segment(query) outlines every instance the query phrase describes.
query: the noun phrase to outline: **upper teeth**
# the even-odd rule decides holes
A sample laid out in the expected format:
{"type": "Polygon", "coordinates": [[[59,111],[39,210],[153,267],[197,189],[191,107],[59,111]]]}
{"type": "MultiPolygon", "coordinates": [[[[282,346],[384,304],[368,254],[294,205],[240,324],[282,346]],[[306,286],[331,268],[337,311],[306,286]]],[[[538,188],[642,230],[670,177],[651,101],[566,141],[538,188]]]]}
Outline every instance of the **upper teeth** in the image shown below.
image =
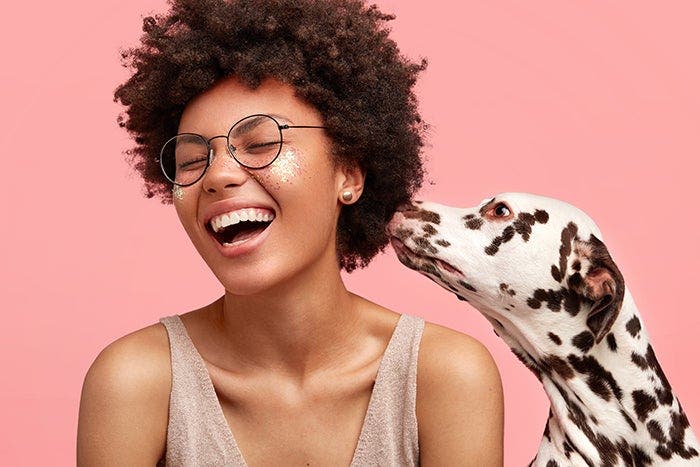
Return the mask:
{"type": "Polygon", "coordinates": [[[223,228],[236,224],[242,221],[270,221],[275,218],[274,214],[262,209],[252,208],[246,208],[228,212],[214,217],[210,221],[210,225],[215,232],[219,232],[223,228]]]}

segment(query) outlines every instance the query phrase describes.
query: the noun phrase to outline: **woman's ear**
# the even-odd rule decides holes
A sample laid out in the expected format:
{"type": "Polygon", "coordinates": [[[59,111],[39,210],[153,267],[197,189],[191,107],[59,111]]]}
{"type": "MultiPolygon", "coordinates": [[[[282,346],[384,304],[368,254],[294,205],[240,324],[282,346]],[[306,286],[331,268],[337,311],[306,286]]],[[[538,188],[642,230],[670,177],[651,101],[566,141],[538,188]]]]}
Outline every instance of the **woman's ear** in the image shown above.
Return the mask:
{"type": "Polygon", "coordinates": [[[363,190],[364,183],[366,172],[358,163],[354,163],[351,165],[341,165],[338,170],[337,174],[337,192],[342,193],[348,191],[352,192],[353,196],[352,199],[356,201],[360,196],[363,190]]]}

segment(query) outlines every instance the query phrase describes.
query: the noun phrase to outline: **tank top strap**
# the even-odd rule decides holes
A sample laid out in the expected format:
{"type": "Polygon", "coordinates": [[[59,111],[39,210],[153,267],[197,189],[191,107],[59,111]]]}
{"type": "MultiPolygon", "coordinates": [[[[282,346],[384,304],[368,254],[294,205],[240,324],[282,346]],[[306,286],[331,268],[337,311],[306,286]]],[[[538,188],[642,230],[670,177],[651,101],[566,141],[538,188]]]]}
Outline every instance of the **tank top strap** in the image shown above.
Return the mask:
{"type": "Polygon", "coordinates": [[[169,404],[169,414],[165,465],[245,465],[240,453],[230,441],[228,426],[221,426],[225,419],[217,413],[222,409],[215,403],[217,396],[211,384],[205,365],[190,338],[178,314],[158,319],[166,328],[169,339],[172,374],[172,387],[169,404]]]}
{"type": "Polygon", "coordinates": [[[416,413],[416,392],[418,351],[425,324],[424,318],[408,314],[402,314],[381,361],[372,395],[356,451],[351,466],[364,466],[373,465],[417,466],[419,460],[418,437],[418,427],[416,413]]]}

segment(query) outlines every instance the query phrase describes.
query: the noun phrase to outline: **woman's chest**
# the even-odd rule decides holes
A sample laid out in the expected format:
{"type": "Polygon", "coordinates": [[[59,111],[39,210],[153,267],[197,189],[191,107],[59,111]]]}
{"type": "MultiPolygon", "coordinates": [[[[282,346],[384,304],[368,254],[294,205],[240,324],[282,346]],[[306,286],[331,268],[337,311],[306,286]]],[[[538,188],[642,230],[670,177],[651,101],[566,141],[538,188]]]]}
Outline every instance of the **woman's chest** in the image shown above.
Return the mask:
{"type": "Polygon", "coordinates": [[[370,368],[350,378],[336,378],[313,390],[303,391],[284,381],[250,382],[244,385],[238,384],[212,372],[212,378],[219,404],[231,436],[249,467],[273,465],[322,465],[347,467],[353,459],[361,434],[373,392],[376,369],[370,368]]]}

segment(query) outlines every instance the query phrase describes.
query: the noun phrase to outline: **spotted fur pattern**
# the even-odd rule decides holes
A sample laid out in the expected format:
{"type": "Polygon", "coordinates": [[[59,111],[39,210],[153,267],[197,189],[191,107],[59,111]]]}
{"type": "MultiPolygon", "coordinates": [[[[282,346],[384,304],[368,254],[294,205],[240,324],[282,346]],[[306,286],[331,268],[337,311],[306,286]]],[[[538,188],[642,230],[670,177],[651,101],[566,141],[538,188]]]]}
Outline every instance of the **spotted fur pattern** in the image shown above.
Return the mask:
{"type": "Polygon", "coordinates": [[[530,466],[641,466],[700,465],[698,442],[653,350],[639,312],[617,266],[611,258],[598,227],[584,212],[562,201],[526,193],[503,193],[479,203],[475,208],[462,209],[419,200],[397,212],[387,228],[399,260],[408,267],[421,273],[479,310],[493,325],[494,330],[541,382],[551,402],[549,416],[538,452],[530,466]]]}

